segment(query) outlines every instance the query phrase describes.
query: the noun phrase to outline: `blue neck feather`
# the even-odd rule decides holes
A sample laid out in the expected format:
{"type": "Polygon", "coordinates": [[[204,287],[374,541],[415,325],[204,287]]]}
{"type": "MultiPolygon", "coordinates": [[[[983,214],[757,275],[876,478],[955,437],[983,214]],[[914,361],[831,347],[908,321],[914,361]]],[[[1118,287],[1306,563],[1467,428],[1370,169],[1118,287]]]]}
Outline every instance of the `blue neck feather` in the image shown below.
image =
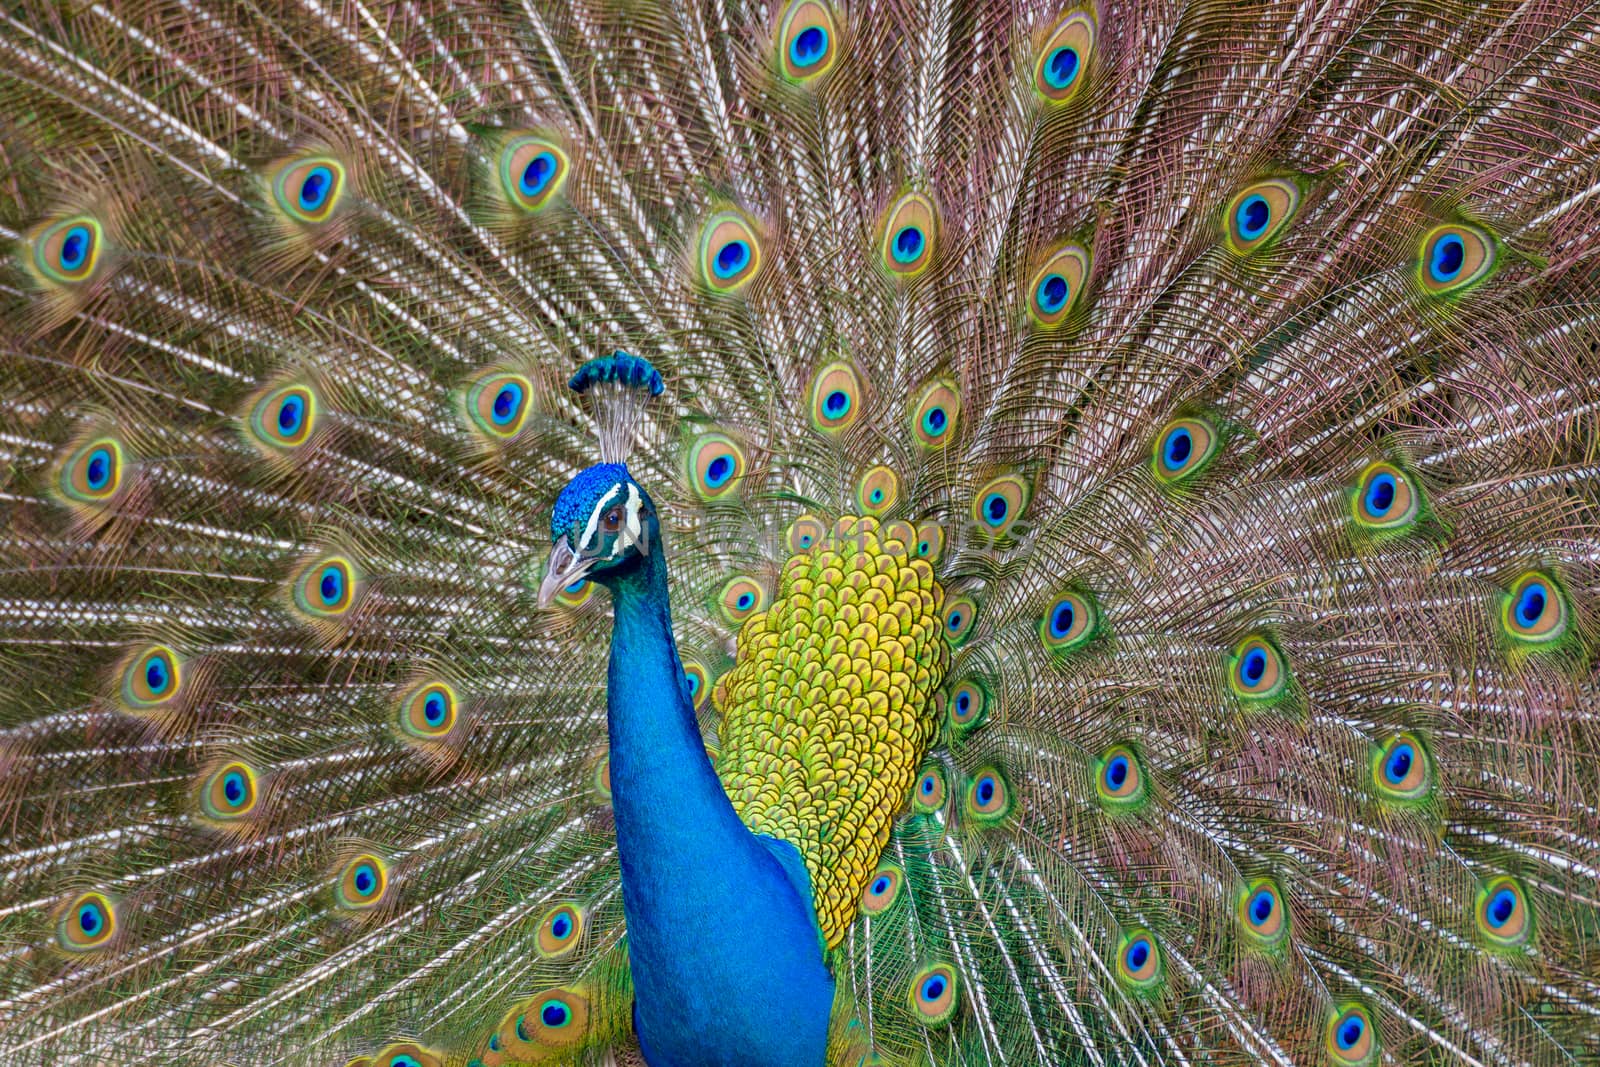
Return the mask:
{"type": "Polygon", "coordinates": [[[674,642],[661,537],[654,537],[649,557],[614,577],[596,576],[613,590],[615,618],[608,677],[608,723],[613,797],[635,998],[635,1026],[650,1067],[763,1064],[772,1067],[821,1067],[834,984],[824,962],[806,871],[794,846],[752,833],[739,819],[707,757],[674,642]]]}

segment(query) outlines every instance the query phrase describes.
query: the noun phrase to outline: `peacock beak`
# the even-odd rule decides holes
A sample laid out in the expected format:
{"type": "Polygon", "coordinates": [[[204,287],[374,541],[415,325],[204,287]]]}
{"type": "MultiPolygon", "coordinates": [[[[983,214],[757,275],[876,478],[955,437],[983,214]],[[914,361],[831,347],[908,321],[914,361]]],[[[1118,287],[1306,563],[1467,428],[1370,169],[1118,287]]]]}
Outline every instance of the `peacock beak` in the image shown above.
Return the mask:
{"type": "Polygon", "coordinates": [[[567,537],[564,536],[555,542],[550,555],[546,575],[539,588],[538,603],[541,609],[546,608],[562,590],[586,577],[593,566],[599,561],[598,557],[583,557],[574,552],[567,537]]]}

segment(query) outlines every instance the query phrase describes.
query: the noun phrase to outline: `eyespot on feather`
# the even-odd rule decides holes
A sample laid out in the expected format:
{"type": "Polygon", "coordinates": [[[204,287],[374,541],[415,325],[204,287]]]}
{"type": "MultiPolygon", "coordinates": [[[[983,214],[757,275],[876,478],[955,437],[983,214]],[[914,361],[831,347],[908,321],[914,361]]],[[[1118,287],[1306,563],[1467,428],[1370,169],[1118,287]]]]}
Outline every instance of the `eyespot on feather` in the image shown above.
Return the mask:
{"type": "Polygon", "coordinates": [[[994,539],[1007,534],[1023,514],[1031,495],[1031,488],[1028,482],[1017,474],[1006,474],[993,479],[978,490],[973,499],[972,515],[982,532],[994,539]]]}
{"type": "Polygon", "coordinates": [[[950,964],[937,963],[921,969],[913,978],[907,994],[915,1017],[926,1027],[933,1028],[944,1026],[952,1019],[958,1006],[958,985],[954,968],[950,964]]]}
{"type": "Polygon", "coordinates": [[[1569,629],[1569,612],[1565,593],[1552,577],[1538,571],[1528,571],[1521,575],[1502,599],[1501,618],[1502,629],[1507,636],[1525,645],[1536,646],[1558,641],[1569,629]]]}
{"type": "Polygon", "coordinates": [[[505,1017],[497,1034],[502,1050],[514,1061],[545,1058],[551,1050],[571,1048],[582,1041],[588,1030],[590,1008],[588,999],[578,991],[563,987],[553,987],[538,994],[513,1010],[505,1017]]]}
{"type": "Polygon", "coordinates": [[[31,255],[29,262],[36,280],[46,285],[77,286],[91,280],[99,267],[105,243],[105,232],[102,224],[94,215],[80,214],[41,224],[30,239],[31,255]]]}
{"type": "Polygon", "coordinates": [[[931,564],[937,564],[942,558],[945,542],[943,527],[934,522],[926,522],[919,525],[916,530],[916,539],[912,547],[912,554],[918,558],[925,559],[931,564]]]}
{"type": "Polygon", "coordinates": [[[1247,255],[1266,245],[1286,227],[1299,210],[1302,194],[1299,185],[1287,179],[1276,178],[1259,181],[1245,187],[1230,199],[1224,210],[1224,222],[1228,247],[1238,255],[1247,255]]]}
{"type": "Polygon", "coordinates": [[[1069,244],[1054,251],[1030,277],[1027,296],[1029,315],[1036,324],[1045,328],[1053,328],[1062,324],[1078,305],[1090,263],[1089,253],[1079,245],[1069,244]]]}
{"type": "Polygon", "coordinates": [[[445,1061],[439,1053],[425,1048],[413,1042],[398,1042],[386,1046],[373,1056],[372,1061],[373,1067],[443,1067],[445,1061]]]}
{"type": "Polygon", "coordinates": [[[1123,986],[1133,991],[1146,994],[1160,987],[1164,976],[1163,963],[1158,942],[1147,929],[1135,928],[1125,933],[1121,938],[1117,954],[1116,973],[1118,979],[1123,986]]]}
{"type": "Polygon", "coordinates": [[[61,463],[55,480],[58,493],[69,504],[98,509],[111,501],[123,487],[127,456],[121,441],[111,436],[95,436],[73,448],[61,463]]]}
{"type": "Polygon", "coordinates": [[[731,624],[740,625],[753,614],[765,610],[767,603],[767,593],[762,585],[749,576],[736,576],[725,583],[719,594],[717,604],[724,618],[731,624]]]}
{"type": "Polygon", "coordinates": [[[362,590],[362,577],[349,559],[336,554],[330,554],[314,560],[299,571],[291,582],[292,596],[295,607],[311,621],[327,621],[343,616],[352,608],[362,590]]]}
{"type": "Polygon", "coordinates": [[[1485,280],[1493,271],[1498,261],[1498,247],[1494,237],[1480,227],[1456,224],[1446,224],[1434,228],[1425,234],[1420,244],[1415,276],[1423,291],[1432,297],[1461,293],[1485,280]]]}
{"type": "Polygon", "coordinates": [[[1053,105],[1065,104],[1076,96],[1086,81],[1085,72],[1093,56],[1097,33],[1094,18],[1085,10],[1067,15],[1051,32],[1043,48],[1039,51],[1033,67],[1033,81],[1035,92],[1044,100],[1053,105]]]}
{"type": "Polygon", "coordinates": [[[1288,688],[1290,675],[1282,653],[1263,635],[1253,635],[1240,643],[1230,654],[1228,667],[1229,683],[1235,695],[1249,701],[1268,701],[1283,695],[1288,688]]]}
{"type": "Polygon", "coordinates": [[[1330,1061],[1345,1067],[1361,1067],[1376,1062],[1379,1049],[1377,1033],[1368,1010],[1359,1004],[1347,1004],[1342,1006],[1330,1017],[1326,1028],[1324,1045],[1330,1061]]]}
{"type": "Polygon", "coordinates": [[[347,176],[345,166],[335,158],[325,155],[311,155],[291,159],[280,163],[272,170],[269,183],[274,202],[286,217],[305,225],[315,226],[327,222],[339,205],[344,195],[347,176]]]}
{"type": "Polygon", "coordinates": [[[955,431],[961,408],[960,394],[953,382],[941,379],[931,382],[923,387],[911,409],[910,421],[913,439],[922,447],[928,450],[942,448],[954,439],[955,431]]]}
{"type": "Polygon", "coordinates": [[[183,693],[184,679],[183,661],[171,647],[157,643],[137,650],[129,658],[123,672],[119,693],[123,709],[136,714],[153,711],[171,705],[183,693]]]}
{"type": "Polygon", "coordinates": [[[860,909],[870,915],[882,914],[897,900],[903,887],[904,875],[900,867],[890,861],[882,861],[864,889],[860,909]]]}
{"type": "Polygon", "coordinates": [[[952,688],[946,707],[946,713],[952,728],[958,736],[981,725],[987,716],[990,699],[988,688],[976,675],[960,681],[952,688]]]}
{"type": "Polygon", "coordinates": [[[504,371],[488,371],[470,383],[465,392],[465,408],[469,426],[489,442],[502,442],[513,438],[522,430],[531,407],[533,388],[531,380],[522,374],[504,371]]]}
{"type": "Polygon", "coordinates": [[[561,958],[569,954],[577,948],[584,928],[584,914],[575,903],[563,903],[546,912],[540,921],[536,938],[536,947],[540,956],[547,959],[561,958]]]}
{"type": "Polygon", "coordinates": [[[1082,593],[1068,590],[1058,594],[1047,607],[1038,627],[1041,641],[1046,649],[1057,654],[1066,654],[1084,646],[1096,636],[1099,626],[1099,616],[1097,608],[1091,599],[1082,593]]]}
{"type": "Polygon", "coordinates": [[[753,226],[740,213],[730,210],[717,213],[705,224],[699,244],[699,264],[701,280],[713,293],[732,294],[743,289],[758,274],[762,264],[762,248],[753,226]]]}
{"type": "Polygon", "coordinates": [[[352,911],[364,911],[372,909],[383,902],[389,891],[389,870],[384,861],[376,855],[365,853],[350,859],[340,870],[336,885],[336,898],[339,906],[352,911]]]}
{"type": "Polygon", "coordinates": [[[1004,773],[996,766],[986,765],[973,773],[968,782],[964,798],[964,811],[967,817],[981,824],[991,824],[1001,822],[1011,814],[1015,806],[1015,796],[1004,773]]]}
{"type": "Polygon", "coordinates": [[[561,146],[548,138],[530,134],[512,137],[500,148],[498,168],[499,181],[507,203],[530,215],[548,207],[563,189],[570,172],[570,158],[561,146]]]}
{"type": "Polygon", "coordinates": [[[978,607],[976,600],[969,596],[959,596],[947,600],[944,606],[944,627],[945,637],[953,647],[960,647],[970,636],[977,617],[978,607]]]}
{"type": "Polygon", "coordinates": [[[82,953],[104,948],[114,937],[118,923],[116,910],[109,898],[101,892],[86,892],[74,898],[61,912],[56,924],[58,945],[67,952],[82,953]]]}
{"type": "Polygon", "coordinates": [[[402,695],[397,711],[397,720],[402,737],[419,741],[436,741],[449,735],[457,726],[459,711],[459,698],[453,686],[441,680],[429,680],[413,686],[402,695]]]}
{"type": "Polygon", "coordinates": [[[1095,787],[1102,806],[1112,811],[1128,811],[1139,807],[1147,797],[1147,785],[1141,762],[1130,746],[1118,744],[1108,749],[1095,761],[1095,787]]]}
{"type": "Polygon", "coordinates": [[[595,591],[595,583],[584,579],[565,587],[556,594],[556,602],[569,609],[576,609],[582,606],[591,599],[595,591]]]}
{"type": "Polygon", "coordinates": [[[688,474],[691,486],[702,500],[715,500],[733,493],[737,488],[745,471],[746,458],[742,450],[726,435],[719,433],[707,433],[700,436],[691,447],[688,454],[688,474]]]}
{"type": "Polygon", "coordinates": [[[1153,448],[1152,464],[1155,476],[1163,485],[1175,485],[1191,478],[1209,465],[1217,449],[1220,439],[1216,431],[1207,421],[1197,418],[1180,418],[1168,423],[1156,437],[1153,448]]]}
{"type": "Polygon", "coordinates": [[[814,82],[832,69],[838,57],[840,37],[836,17],[829,5],[818,0],[792,0],[783,14],[777,38],[777,57],[780,72],[787,81],[798,84],[814,82]]]}
{"type": "Polygon", "coordinates": [[[1278,886],[1272,879],[1258,879],[1252,882],[1237,896],[1236,913],[1239,926],[1249,942],[1261,948],[1274,948],[1280,946],[1289,935],[1289,916],[1278,886]]]}
{"type": "Polygon", "coordinates": [[[1474,910],[1475,923],[1480,937],[1488,947],[1496,949],[1520,949],[1527,945],[1533,934],[1533,913],[1524,889],[1517,879],[1507,876],[1497,876],[1483,883],[1478,890],[1474,910]]]}
{"type": "Polygon", "coordinates": [[[859,376],[847,362],[834,362],[823,367],[813,379],[810,412],[812,425],[822,433],[837,433],[856,423],[863,412],[863,395],[859,376]]]}
{"type": "Polygon", "coordinates": [[[791,554],[798,554],[808,552],[823,543],[827,539],[828,528],[818,516],[807,513],[800,516],[792,523],[786,534],[786,546],[791,554]]]}
{"type": "Polygon", "coordinates": [[[1415,735],[1407,732],[1395,734],[1374,750],[1371,765],[1374,786],[1379,796],[1385,800],[1398,803],[1412,803],[1424,801],[1430,796],[1433,786],[1431,761],[1426,749],[1415,735]]]}
{"type": "Polygon", "coordinates": [[[1391,463],[1379,461],[1368,465],[1359,477],[1351,497],[1353,518],[1360,527],[1377,532],[1396,532],[1414,524],[1420,513],[1422,502],[1421,492],[1411,475],[1391,463]]]}
{"type": "Polygon", "coordinates": [[[703,709],[710,697],[712,688],[709,672],[705,666],[697,660],[690,659],[683,661],[684,674],[692,703],[697,710],[703,709]]]}
{"type": "Polygon", "coordinates": [[[259,784],[255,771],[242,761],[233,761],[224,764],[206,777],[201,784],[199,792],[200,810],[206,818],[220,822],[231,822],[248,816],[255,809],[259,793],[259,784]]]}
{"type": "Polygon", "coordinates": [[[857,486],[857,505],[865,515],[880,516],[891,509],[898,501],[900,493],[900,478],[889,466],[876,466],[866,472],[857,486]]]}
{"type": "Polygon", "coordinates": [[[308,385],[290,384],[264,392],[252,407],[247,422],[249,432],[257,443],[269,449],[282,451],[298,448],[309,440],[316,426],[318,411],[318,396],[308,385]]]}
{"type": "Polygon", "coordinates": [[[592,787],[598,799],[609,806],[612,799],[612,791],[610,773],[609,755],[604,755],[596,761],[590,778],[592,787]]]}
{"type": "Polygon", "coordinates": [[[947,794],[946,780],[943,770],[934,764],[923,769],[913,787],[912,796],[912,807],[917,813],[930,814],[943,810],[947,794]]]}
{"type": "Polygon", "coordinates": [[[880,260],[891,275],[902,280],[910,280],[922,274],[932,263],[937,237],[937,213],[932,200],[923,194],[912,192],[903,195],[895,201],[886,214],[880,242],[880,260]]]}

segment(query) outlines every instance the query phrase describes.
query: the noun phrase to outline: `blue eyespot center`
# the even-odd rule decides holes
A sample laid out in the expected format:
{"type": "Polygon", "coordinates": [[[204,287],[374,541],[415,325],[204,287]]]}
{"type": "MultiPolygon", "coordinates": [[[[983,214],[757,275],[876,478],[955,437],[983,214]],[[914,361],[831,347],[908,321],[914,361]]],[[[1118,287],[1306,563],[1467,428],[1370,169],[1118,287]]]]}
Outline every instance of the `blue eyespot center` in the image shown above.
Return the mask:
{"type": "Polygon", "coordinates": [[[1351,1015],[1341,1024],[1337,1033],[1336,1039],[1341,1049],[1347,1051],[1354,1047],[1360,1040],[1364,1032],[1365,1024],[1359,1017],[1351,1015]]]}
{"type": "Polygon", "coordinates": [[[923,1000],[931,1002],[936,1001],[943,996],[947,988],[948,984],[944,976],[940,974],[934,974],[925,979],[920,991],[920,995],[923,1000]]]}
{"type": "Polygon", "coordinates": [[[948,619],[947,624],[949,630],[954,631],[959,630],[962,624],[964,615],[958,610],[951,613],[948,619]]]}
{"type": "Polygon", "coordinates": [[[280,432],[286,435],[292,435],[299,430],[304,412],[304,402],[299,396],[291,395],[283,400],[279,406],[277,417],[277,422],[280,432]]]}
{"type": "Polygon", "coordinates": [[[236,806],[244,801],[246,794],[246,787],[243,775],[239,771],[228,772],[223,781],[223,792],[226,799],[230,804],[236,806]]]}
{"type": "Polygon", "coordinates": [[[925,795],[931,795],[935,790],[937,783],[932,775],[926,775],[922,780],[920,786],[921,792],[925,795]]]}
{"type": "Polygon", "coordinates": [[[1062,601],[1055,609],[1051,617],[1050,630],[1052,636],[1058,639],[1065,638],[1072,630],[1075,619],[1075,612],[1073,604],[1069,601],[1062,601]]]}
{"type": "Polygon", "coordinates": [[[1374,517],[1382,517],[1393,504],[1397,488],[1394,476],[1385,472],[1378,475],[1370,483],[1366,497],[1366,511],[1374,517]]]}
{"type": "Polygon", "coordinates": [[[376,873],[370,865],[362,864],[356,871],[353,880],[356,890],[363,895],[367,895],[373,892],[377,883],[376,873]]]}
{"type": "Polygon", "coordinates": [[[541,1021],[546,1027],[557,1028],[564,1026],[569,1020],[570,1014],[566,1005],[556,1001],[548,1001],[541,1007],[541,1021]]]}
{"type": "Polygon", "coordinates": [[[718,251],[714,260],[713,271],[721,279],[731,278],[743,270],[750,260],[750,249],[748,244],[741,240],[733,240],[723,245],[718,251]]]}
{"type": "Polygon", "coordinates": [[[571,932],[571,922],[567,915],[561,914],[556,916],[552,922],[551,929],[553,936],[559,939],[565,938],[571,932]]]}
{"type": "Polygon", "coordinates": [[[881,503],[884,497],[884,492],[882,488],[874,488],[869,495],[870,502],[876,504],[881,503]]]}
{"type": "Polygon", "coordinates": [[[333,176],[329,167],[320,165],[311,169],[304,177],[298,195],[299,205],[303,211],[314,212],[323,206],[332,188],[333,176]]]}
{"type": "Polygon", "coordinates": [[[1179,428],[1169,434],[1163,448],[1163,461],[1168,470],[1178,470],[1183,467],[1193,452],[1193,435],[1187,428],[1179,428]]]}
{"type": "Polygon", "coordinates": [[[896,233],[892,247],[893,255],[896,261],[904,264],[914,262],[922,253],[925,242],[921,230],[915,226],[905,226],[896,233]]]}
{"type": "Polygon", "coordinates": [[[492,419],[498,425],[505,425],[512,421],[522,405],[523,393],[521,386],[513,382],[507,382],[499,389],[494,398],[492,406],[492,419]]]}
{"type": "Polygon", "coordinates": [[[430,693],[424,701],[424,719],[431,726],[438,726],[445,721],[447,710],[445,697],[438,693],[430,693]]]}
{"type": "Polygon", "coordinates": [[[935,406],[924,413],[922,420],[922,428],[931,436],[936,436],[942,434],[948,425],[948,417],[943,407],[935,406]]]}
{"type": "Polygon", "coordinates": [[[500,1047],[498,1036],[498,1034],[491,1034],[488,1043],[488,1049],[491,1051],[498,1051],[500,1047]]]}
{"type": "Polygon", "coordinates": [[[1261,648],[1256,647],[1247,652],[1241,663],[1240,669],[1242,677],[1246,684],[1252,686],[1258,685],[1266,673],[1267,665],[1267,655],[1261,648]]]}
{"type": "Polygon", "coordinates": [[[112,462],[109,450],[105,448],[97,448],[90,454],[86,472],[86,482],[91,490],[96,491],[104,489],[109,482],[112,469],[112,462]]]}
{"type": "Polygon", "coordinates": [[[1490,925],[1498,929],[1502,927],[1511,919],[1516,907],[1516,894],[1509,888],[1501,888],[1492,898],[1487,910],[1487,914],[1490,925]]]}
{"type": "Polygon", "coordinates": [[[748,592],[742,592],[736,600],[737,607],[741,610],[747,610],[754,605],[754,595],[748,592]]]}
{"type": "Polygon", "coordinates": [[[1275,907],[1275,898],[1270,890],[1261,889],[1253,897],[1249,906],[1249,915],[1254,925],[1260,925],[1264,923],[1270,918],[1275,907]]]}
{"type": "Polygon", "coordinates": [[[535,197],[546,188],[557,169],[557,161],[551,152],[541,152],[534,156],[525,166],[519,180],[519,190],[524,196],[535,197]]]}
{"type": "Polygon", "coordinates": [[[59,258],[61,269],[68,271],[74,271],[82,267],[87,258],[91,245],[92,239],[88,226],[78,225],[70,228],[61,244],[59,258]]]}
{"type": "Polygon", "coordinates": [[[569,595],[576,595],[582,592],[583,588],[587,583],[587,579],[581,579],[563,588],[563,592],[569,595]]]}
{"type": "Polygon", "coordinates": [[[85,904],[79,909],[78,918],[79,925],[84,934],[92,936],[98,933],[103,926],[103,922],[98,905],[92,904],[85,904]]]}
{"type": "Polygon", "coordinates": [[[1126,957],[1126,963],[1129,970],[1136,972],[1143,968],[1150,958],[1151,947],[1149,941],[1142,937],[1130,943],[1126,957]]]}
{"type": "Polygon", "coordinates": [[[958,695],[956,703],[958,711],[964,715],[969,711],[972,703],[971,696],[968,691],[964,690],[958,695]]]}
{"type": "Polygon", "coordinates": [[[850,396],[842,390],[834,390],[828,394],[824,401],[824,411],[830,418],[839,418],[848,412],[850,407],[850,396]]]}
{"type": "Polygon", "coordinates": [[[890,878],[886,875],[881,875],[873,882],[871,891],[875,895],[881,895],[887,892],[890,886],[890,878]]]}
{"type": "Polygon", "coordinates": [[[1009,503],[1001,493],[991,493],[985,499],[983,505],[983,511],[985,518],[989,525],[998,527],[1004,522],[1009,510],[1009,503]]]}
{"type": "Polygon", "coordinates": [[[1106,766],[1106,780],[1109,786],[1114,790],[1120,789],[1127,780],[1129,772],[1129,764],[1127,758],[1121,755],[1114,757],[1106,766]]]}
{"type": "Polygon", "coordinates": [[[1241,201],[1236,212],[1236,221],[1240,235],[1246,240],[1253,240],[1261,236],[1266,229],[1270,220],[1270,208],[1264,197],[1259,194],[1254,194],[1241,201]]]}
{"type": "Polygon", "coordinates": [[[696,694],[700,685],[698,676],[686,672],[685,677],[689,691],[692,696],[696,694]]]}
{"type": "Polygon", "coordinates": [[[337,566],[330,565],[323,570],[319,582],[319,594],[324,604],[330,606],[336,605],[341,598],[343,587],[343,574],[337,566]]]}
{"type": "Polygon", "coordinates": [[[421,1067],[420,1062],[414,1057],[404,1053],[395,1055],[390,1061],[389,1067],[421,1067]]]}
{"type": "Polygon", "coordinates": [[[825,56],[828,48],[828,34],[821,26],[810,26],[803,30],[792,39],[789,51],[791,61],[798,67],[806,67],[813,66],[825,56]]]}
{"type": "Polygon", "coordinates": [[[1392,784],[1401,784],[1408,774],[1413,764],[1414,756],[1412,747],[1408,744],[1401,744],[1395,748],[1388,758],[1385,767],[1385,775],[1392,784]]]}
{"type": "Polygon", "coordinates": [[[799,543],[802,548],[810,548],[814,540],[811,534],[803,534],[799,539],[799,543]]]}
{"type": "Polygon", "coordinates": [[[991,777],[986,776],[979,781],[975,791],[975,798],[980,806],[989,805],[993,800],[997,790],[996,781],[991,777]]]}
{"type": "Polygon", "coordinates": [[[160,695],[168,686],[170,677],[166,662],[159,656],[152,656],[146,665],[145,678],[148,689],[153,693],[160,695]]]}
{"type": "Polygon", "coordinates": [[[1045,67],[1045,77],[1048,84],[1054,89],[1064,89],[1071,85],[1079,72],[1080,60],[1077,51],[1070,47],[1063,47],[1056,50],[1048,57],[1045,67]]]}
{"type": "Polygon", "coordinates": [[[1523,627],[1530,627],[1536,624],[1545,612],[1548,601],[1547,591],[1542,584],[1532,583],[1525,588],[1519,597],[1516,607],[1516,619],[1523,627]]]}
{"type": "Polygon", "coordinates": [[[1058,274],[1050,274],[1041,281],[1037,291],[1037,298],[1040,308],[1046,313],[1055,313],[1066,305],[1070,292],[1070,288],[1065,278],[1058,274]]]}
{"type": "Polygon", "coordinates": [[[1430,272],[1436,282],[1447,282],[1454,279],[1460,272],[1464,264],[1465,256],[1465,248],[1463,240],[1457,234],[1446,234],[1435,243],[1429,266],[1430,272]]]}
{"type": "Polygon", "coordinates": [[[734,466],[732,460],[726,456],[718,456],[711,461],[706,470],[706,482],[712,488],[716,488],[725,483],[732,474],[734,466]]]}

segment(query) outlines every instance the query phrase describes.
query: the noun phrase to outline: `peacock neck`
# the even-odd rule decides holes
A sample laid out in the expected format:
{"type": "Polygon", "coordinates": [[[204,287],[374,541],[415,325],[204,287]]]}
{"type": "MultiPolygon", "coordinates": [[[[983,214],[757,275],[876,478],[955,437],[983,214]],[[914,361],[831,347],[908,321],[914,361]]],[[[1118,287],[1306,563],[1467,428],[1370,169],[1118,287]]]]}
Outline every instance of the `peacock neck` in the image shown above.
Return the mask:
{"type": "Polygon", "coordinates": [[[649,555],[633,572],[612,581],[615,618],[608,675],[608,725],[612,792],[639,1041],[651,1066],[767,1063],[777,1067],[821,1067],[834,985],[824,963],[807,876],[793,845],[754,835],[739,818],[707,756],[673,637],[664,557],[658,536],[649,555]]]}
{"type": "Polygon", "coordinates": [[[615,810],[624,862],[658,877],[679,860],[695,854],[717,854],[753,837],[735,812],[710,762],[694,712],[672,631],[665,562],[658,539],[645,563],[613,586],[615,616],[608,675],[608,725],[615,810]]]}

